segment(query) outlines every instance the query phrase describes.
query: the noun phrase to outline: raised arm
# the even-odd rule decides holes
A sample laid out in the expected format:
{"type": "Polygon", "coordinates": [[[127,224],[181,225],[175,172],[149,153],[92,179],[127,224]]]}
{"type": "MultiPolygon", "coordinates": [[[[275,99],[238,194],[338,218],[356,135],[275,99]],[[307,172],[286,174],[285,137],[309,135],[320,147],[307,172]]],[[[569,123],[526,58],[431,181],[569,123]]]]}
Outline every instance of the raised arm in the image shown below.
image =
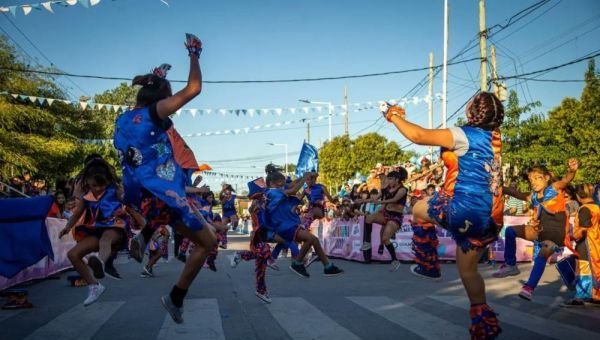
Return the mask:
{"type": "Polygon", "coordinates": [[[440,146],[449,149],[454,149],[454,139],[449,129],[427,129],[410,122],[405,119],[405,113],[404,109],[398,106],[390,106],[385,112],[385,118],[395,126],[399,131],[403,135],[412,142],[416,144],[423,145],[440,146]]]}
{"type": "Polygon", "coordinates": [[[174,113],[199,94],[202,89],[202,76],[199,63],[199,59],[202,48],[202,43],[198,38],[191,34],[187,34],[187,40],[185,45],[189,52],[190,66],[188,78],[188,81],[185,87],[176,93],[174,95],[159,101],[157,104],[157,114],[161,119],[165,119],[174,113]]]}
{"type": "Polygon", "coordinates": [[[573,179],[575,176],[576,172],[578,169],[578,162],[576,158],[571,158],[568,162],[568,171],[566,175],[560,180],[554,183],[553,184],[553,185],[555,189],[559,189],[561,190],[566,188],[573,179]]]}

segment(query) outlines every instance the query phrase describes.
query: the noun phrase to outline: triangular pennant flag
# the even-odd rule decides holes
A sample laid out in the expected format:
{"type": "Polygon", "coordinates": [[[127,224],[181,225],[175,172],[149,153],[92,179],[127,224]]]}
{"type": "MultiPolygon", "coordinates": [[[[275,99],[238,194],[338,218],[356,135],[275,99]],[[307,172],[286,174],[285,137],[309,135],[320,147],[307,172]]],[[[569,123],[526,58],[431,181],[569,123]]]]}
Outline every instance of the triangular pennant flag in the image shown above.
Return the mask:
{"type": "Polygon", "coordinates": [[[51,106],[53,103],[55,99],[49,98],[47,98],[48,105],[51,106]]]}
{"type": "Polygon", "coordinates": [[[281,126],[281,124],[282,123],[278,122],[273,125],[277,127],[281,126]]]}
{"type": "Polygon", "coordinates": [[[105,104],[106,109],[109,111],[113,110],[113,105],[111,104],[105,104]]]}
{"type": "Polygon", "coordinates": [[[215,131],[214,134],[216,135],[220,135],[221,133],[221,131],[215,131]]]}
{"type": "Polygon", "coordinates": [[[12,15],[15,16],[16,16],[16,12],[17,6],[9,6],[9,10],[12,15]]]}
{"type": "Polygon", "coordinates": [[[65,104],[70,105],[72,102],[68,100],[60,100],[65,104]]]}
{"type": "Polygon", "coordinates": [[[302,110],[305,114],[308,114],[310,108],[306,107],[303,107],[302,110]]]}
{"type": "Polygon", "coordinates": [[[224,129],[223,134],[229,134],[232,132],[229,130],[225,130],[224,129]]]}
{"type": "Polygon", "coordinates": [[[256,111],[255,109],[248,109],[247,111],[249,116],[252,117],[253,117],[256,111]]]}
{"type": "Polygon", "coordinates": [[[213,109],[205,109],[206,114],[209,115],[211,114],[212,110],[213,109]]]}
{"type": "Polygon", "coordinates": [[[90,5],[93,6],[98,5],[96,4],[100,3],[101,0],[90,0],[90,5]]]}
{"type": "Polygon", "coordinates": [[[32,6],[30,5],[23,5],[22,8],[24,14],[27,15],[31,12],[32,8],[32,6]]]}
{"type": "Polygon", "coordinates": [[[180,116],[182,111],[181,109],[178,110],[174,113],[178,116],[180,116]]]}
{"type": "Polygon", "coordinates": [[[105,104],[99,103],[97,103],[96,106],[97,109],[99,110],[103,109],[103,108],[105,104]]]}
{"type": "Polygon", "coordinates": [[[259,112],[259,114],[263,114],[264,115],[268,114],[270,110],[268,109],[260,109],[259,112]]]}
{"type": "Polygon", "coordinates": [[[41,4],[48,12],[53,13],[52,7],[51,6],[51,2],[49,1],[45,1],[47,2],[42,2],[41,4]]]}
{"type": "Polygon", "coordinates": [[[28,96],[27,98],[33,103],[35,103],[37,98],[38,97],[32,96],[28,96]]]}
{"type": "Polygon", "coordinates": [[[239,110],[235,110],[236,117],[237,116],[239,116],[241,112],[241,110],[237,109],[239,110]]]}
{"type": "Polygon", "coordinates": [[[11,94],[12,97],[16,99],[17,98],[20,96],[17,94],[11,94]]]}
{"type": "Polygon", "coordinates": [[[65,0],[64,2],[69,5],[72,6],[76,5],[78,1],[79,0],[65,0]]]}
{"type": "Polygon", "coordinates": [[[246,115],[247,114],[247,110],[245,109],[241,109],[243,110],[240,110],[243,115],[246,115]]]}
{"type": "Polygon", "coordinates": [[[234,129],[234,133],[237,134],[239,134],[241,130],[239,129],[234,129]]]}
{"type": "Polygon", "coordinates": [[[250,128],[246,127],[242,129],[245,131],[243,132],[247,133],[248,133],[248,132],[250,128]]]}
{"type": "Polygon", "coordinates": [[[289,111],[293,114],[297,113],[296,112],[296,108],[290,108],[289,111]]]}
{"type": "Polygon", "coordinates": [[[282,114],[283,110],[284,109],[278,108],[276,108],[275,111],[277,114],[278,115],[280,116],[282,114]]]}
{"type": "Polygon", "coordinates": [[[39,104],[39,105],[43,105],[45,101],[45,98],[39,97],[38,96],[37,101],[39,104]]]}
{"type": "Polygon", "coordinates": [[[198,110],[199,109],[191,108],[193,109],[189,109],[190,114],[191,112],[192,117],[195,117],[198,110]]]}
{"type": "Polygon", "coordinates": [[[420,102],[420,98],[418,96],[414,96],[412,101],[414,105],[415,103],[415,105],[418,104],[420,102]]]}
{"type": "Polygon", "coordinates": [[[269,128],[273,125],[271,124],[267,124],[263,126],[265,128],[269,128]]]}
{"type": "Polygon", "coordinates": [[[321,106],[317,106],[316,108],[317,112],[321,113],[323,109],[323,107],[321,106]]]}
{"type": "Polygon", "coordinates": [[[90,4],[90,0],[79,0],[79,2],[83,7],[88,8],[90,4]]]}
{"type": "Polygon", "coordinates": [[[289,125],[293,122],[289,121],[286,121],[285,120],[284,125],[289,125]]]}
{"type": "Polygon", "coordinates": [[[79,103],[81,108],[85,110],[87,108],[88,104],[87,102],[80,101],[79,103]]]}
{"type": "Polygon", "coordinates": [[[226,114],[227,110],[223,109],[221,109],[220,108],[219,113],[224,116],[226,114]]]}

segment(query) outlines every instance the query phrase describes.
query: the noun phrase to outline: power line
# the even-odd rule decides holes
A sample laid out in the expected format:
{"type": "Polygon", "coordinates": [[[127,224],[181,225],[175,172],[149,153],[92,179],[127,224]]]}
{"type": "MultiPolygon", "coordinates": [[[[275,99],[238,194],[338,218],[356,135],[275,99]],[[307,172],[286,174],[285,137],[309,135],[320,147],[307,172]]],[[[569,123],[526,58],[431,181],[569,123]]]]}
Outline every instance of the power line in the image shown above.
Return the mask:
{"type": "MultiPolygon", "coordinates": [[[[303,82],[348,79],[373,77],[407,73],[428,70],[429,66],[426,67],[416,68],[394,71],[385,72],[354,75],[336,76],[327,77],[307,78],[286,79],[266,80],[216,80],[218,81],[203,80],[203,83],[222,84],[238,84],[261,83],[280,83],[303,82]]],[[[61,76],[81,78],[87,78],[107,80],[119,80],[130,81],[130,78],[109,76],[101,76],[77,74],[62,72],[35,70],[21,69],[5,67],[0,67],[0,70],[5,70],[28,73],[37,73],[41,74],[61,76]]],[[[447,65],[455,65],[479,60],[479,58],[471,58],[449,63],[447,65]]],[[[170,80],[171,83],[187,83],[187,80],[170,80]]],[[[437,65],[436,68],[439,68],[443,65],[437,65]]]]}
{"type": "Polygon", "coordinates": [[[580,80],[574,79],[543,79],[524,77],[515,77],[514,79],[526,80],[527,81],[547,82],[565,83],[576,82],[584,82],[587,80],[581,79],[580,80]]]}
{"type": "Polygon", "coordinates": [[[591,52],[586,56],[578,58],[569,62],[539,70],[529,72],[515,75],[507,76],[500,77],[499,79],[504,80],[513,79],[541,73],[551,71],[574,64],[591,59],[596,58],[594,57],[600,56],[600,49],[595,51],[591,52]]]}

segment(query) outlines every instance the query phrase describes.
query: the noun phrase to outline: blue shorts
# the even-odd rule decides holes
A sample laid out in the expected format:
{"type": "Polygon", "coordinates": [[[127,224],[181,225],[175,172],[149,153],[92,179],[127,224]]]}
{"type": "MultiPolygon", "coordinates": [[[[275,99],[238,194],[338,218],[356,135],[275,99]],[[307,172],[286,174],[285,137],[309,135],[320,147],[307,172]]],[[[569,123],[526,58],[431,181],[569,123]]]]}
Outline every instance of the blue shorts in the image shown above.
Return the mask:
{"type": "Polygon", "coordinates": [[[223,210],[223,218],[230,218],[230,217],[238,215],[236,214],[238,213],[234,210],[223,210]]]}
{"type": "Polygon", "coordinates": [[[470,249],[482,248],[495,241],[500,231],[501,227],[496,224],[491,216],[491,204],[487,207],[482,198],[475,195],[471,195],[451,196],[443,191],[435,193],[429,202],[428,215],[433,219],[442,227],[448,230],[453,238],[465,253],[470,249]]]}
{"type": "Polygon", "coordinates": [[[286,242],[293,242],[295,238],[296,232],[298,228],[288,228],[288,229],[281,231],[277,231],[276,234],[283,238],[286,242]]]}

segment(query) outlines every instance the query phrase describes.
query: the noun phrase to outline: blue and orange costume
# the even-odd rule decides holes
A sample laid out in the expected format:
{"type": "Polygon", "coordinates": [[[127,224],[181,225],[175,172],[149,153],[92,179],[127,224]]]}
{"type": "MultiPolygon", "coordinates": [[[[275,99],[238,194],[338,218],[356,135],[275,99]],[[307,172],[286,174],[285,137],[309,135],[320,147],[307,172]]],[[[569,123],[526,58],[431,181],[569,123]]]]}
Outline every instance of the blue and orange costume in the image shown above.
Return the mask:
{"type": "MultiPolygon", "coordinates": [[[[464,252],[474,249],[482,248],[495,241],[503,225],[504,200],[502,183],[501,154],[501,135],[499,130],[490,131],[475,127],[465,126],[459,128],[465,136],[468,148],[462,155],[455,150],[442,149],[442,159],[447,169],[447,173],[444,186],[441,191],[436,193],[429,202],[428,214],[442,227],[448,230],[460,249],[464,252]]],[[[470,310],[471,322],[470,330],[472,338],[484,338],[497,335],[501,330],[494,311],[486,303],[472,305],[470,310]]],[[[433,240],[435,229],[430,228],[427,235],[433,240]]]]}
{"type": "Polygon", "coordinates": [[[156,113],[156,105],[150,107],[136,108],[125,112],[117,119],[114,137],[114,144],[117,149],[123,172],[123,183],[125,190],[125,203],[136,207],[140,206],[143,188],[162,201],[171,209],[171,222],[182,222],[194,232],[203,229],[203,223],[196,215],[186,198],[185,188],[191,179],[176,159],[171,138],[173,134],[172,123],[169,119],[161,120],[156,113]]]}
{"type": "Polygon", "coordinates": [[[233,216],[237,215],[236,209],[235,206],[236,195],[232,194],[230,198],[226,200],[225,199],[222,203],[223,218],[229,218],[233,216]]]}
{"type": "Polygon", "coordinates": [[[575,218],[574,231],[574,235],[584,235],[577,240],[576,251],[578,256],[576,272],[577,275],[575,299],[579,299],[585,301],[600,304],[600,206],[594,203],[587,203],[580,206],[578,213],[575,218]],[[580,216],[584,209],[588,209],[589,225],[583,225],[580,216]]]}
{"type": "Polygon", "coordinates": [[[315,183],[311,186],[306,186],[303,191],[303,195],[307,197],[309,203],[308,212],[304,214],[302,220],[302,224],[304,228],[310,231],[311,224],[314,220],[313,208],[318,208],[325,212],[325,203],[324,188],[322,184],[315,183]]]}
{"type": "Polygon", "coordinates": [[[292,252],[292,257],[295,258],[299,253],[298,248],[294,241],[297,229],[301,226],[302,222],[297,212],[297,206],[302,202],[295,196],[287,196],[282,188],[268,188],[265,193],[267,200],[266,209],[267,223],[270,228],[285,241],[284,245],[278,244],[273,252],[274,258],[276,251],[285,248],[289,248],[292,252]]]}
{"type": "Polygon", "coordinates": [[[73,230],[73,237],[78,242],[89,236],[93,236],[100,238],[105,230],[111,229],[116,229],[122,232],[123,240],[126,238],[126,233],[130,221],[129,216],[126,212],[122,203],[118,196],[118,189],[116,185],[110,183],[100,197],[96,197],[90,192],[85,193],[81,198],[85,206],[85,210],[81,220],[73,230]]]}

